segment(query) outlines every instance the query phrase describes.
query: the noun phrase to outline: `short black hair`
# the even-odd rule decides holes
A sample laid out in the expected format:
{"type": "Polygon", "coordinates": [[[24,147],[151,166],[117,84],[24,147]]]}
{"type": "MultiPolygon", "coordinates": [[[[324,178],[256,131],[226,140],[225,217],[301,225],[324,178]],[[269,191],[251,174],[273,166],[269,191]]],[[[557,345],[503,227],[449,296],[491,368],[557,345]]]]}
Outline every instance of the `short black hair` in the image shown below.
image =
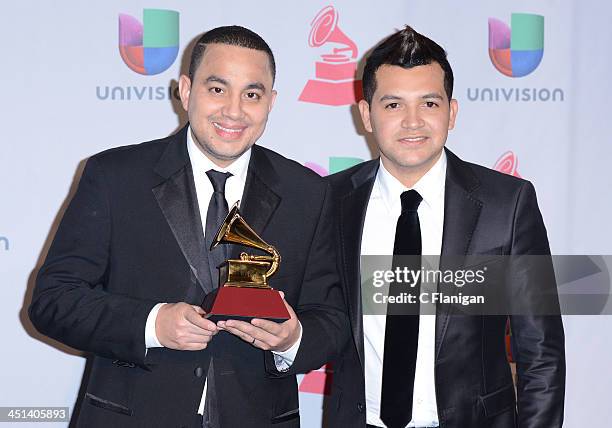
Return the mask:
{"type": "Polygon", "coordinates": [[[394,65],[407,69],[423,65],[427,65],[433,62],[438,63],[444,72],[444,88],[450,102],[451,101],[454,81],[452,69],[448,61],[445,50],[435,42],[423,35],[417,32],[411,27],[407,25],[404,29],[398,31],[387,38],[376,46],[367,59],[362,78],[363,91],[365,100],[370,104],[377,86],[376,77],[376,71],[383,65],[394,65]]]}
{"type": "Polygon", "coordinates": [[[207,45],[215,43],[237,46],[261,51],[265,52],[268,56],[272,77],[274,83],[276,71],[276,67],[273,53],[269,46],[263,39],[263,38],[253,31],[243,27],[242,26],[224,26],[215,28],[203,34],[197,41],[192,51],[189,68],[189,77],[192,81],[197,69],[200,64],[207,45]]]}

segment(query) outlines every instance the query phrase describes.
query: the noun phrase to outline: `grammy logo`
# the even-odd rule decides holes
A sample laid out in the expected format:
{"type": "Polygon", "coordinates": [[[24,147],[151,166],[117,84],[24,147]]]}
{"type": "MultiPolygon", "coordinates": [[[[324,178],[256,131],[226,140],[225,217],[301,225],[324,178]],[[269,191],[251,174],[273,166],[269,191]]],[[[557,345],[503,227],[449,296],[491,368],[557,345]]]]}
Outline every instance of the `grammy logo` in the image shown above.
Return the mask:
{"type": "Polygon", "coordinates": [[[354,104],[362,98],[361,81],[355,80],[357,65],[356,59],[358,54],[357,45],[338,27],[338,14],[332,5],[322,8],[311,23],[311,30],[309,36],[309,47],[320,47],[326,44],[333,43],[341,46],[332,48],[332,51],[321,55],[321,60],[315,63],[315,78],[307,82],[299,98],[300,101],[336,106],[354,104]]]}

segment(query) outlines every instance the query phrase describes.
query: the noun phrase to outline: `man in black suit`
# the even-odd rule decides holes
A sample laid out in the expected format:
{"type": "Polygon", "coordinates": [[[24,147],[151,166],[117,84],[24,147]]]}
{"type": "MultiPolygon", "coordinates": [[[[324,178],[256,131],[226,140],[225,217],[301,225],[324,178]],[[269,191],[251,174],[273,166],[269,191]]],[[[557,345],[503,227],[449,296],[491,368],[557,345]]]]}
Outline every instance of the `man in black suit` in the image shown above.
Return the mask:
{"type": "MultiPolygon", "coordinates": [[[[532,183],[465,162],[444,147],[449,130],[454,127],[458,106],[452,97],[453,75],[443,48],[408,26],[380,43],[368,57],[363,74],[364,100],[358,104],[366,131],[372,132],[380,151],[380,157],[329,177],[332,187],[338,223],[339,270],[344,286],[353,338],[335,367],[332,395],[327,406],[332,427],[362,426],[471,428],[476,427],[558,427],[562,426],[565,378],[564,335],[560,316],[528,313],[510,315],[518,377],[516,396],[504,342],[507,315],[467,315],[456,312],[451,305],[436,305],[435,314],[392,315],[388,310],[381,315],[364,312],[362,298],[371,298],[360,284],[360,255],[439,255],[441,264],[468,255],[510,256],[550,254],[546,231],[538,207],[532,183]]],[[[550,258],[544,257],[543,267],[526,272],[510,271],[502,285],[513,295],[528,296],[530,290],[547,290],[558,305],[550,258]]]]}
{"type": "Polygon", "coordinates": [[[91,370],[75,425],[86,427],[299,427],[298,397],[295,374],[318,368],[335,355],[348,335],[348,322],[343,310],[341,289],[335,268],[328,185],[306,168],[254,143],[261,137],[276,95],[274,90],[275,64],[271,50],[263,39],[248,29],[234,26],[214,29],[202,36],[192,52],[189,76],[181,75],[179,85],[182,103],[189,115],[189,124],[175,135],[151,142],[108,150],[89,158],[78,189],[65,214],[38,278],[29,314],[38,331],[75,348],[92,354],[91,370]],[[291,318],[282,324],[260,319],[211,322],[199,306],[205,294],[217,287],[217,264],[226,258],[222,248],[207,251],[229,205],[239,200],[244,218],[263,239],[276,247],[284,259],[269,285],[282,292],[291,318]]]}

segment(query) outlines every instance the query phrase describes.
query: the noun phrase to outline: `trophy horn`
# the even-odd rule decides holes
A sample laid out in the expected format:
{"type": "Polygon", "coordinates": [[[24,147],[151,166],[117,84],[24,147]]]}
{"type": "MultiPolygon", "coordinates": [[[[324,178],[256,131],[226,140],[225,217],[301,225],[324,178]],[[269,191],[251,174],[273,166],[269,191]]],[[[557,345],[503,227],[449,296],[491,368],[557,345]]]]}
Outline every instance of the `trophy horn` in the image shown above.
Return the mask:
{"type": "Polygon", "coordinates": [[[260,256],[243,254],[241,257],[246,257],[250,260],[265,261],[270,262],[270,267],[266,273],[266,277],[271,276],[278,268],[280,261],[280,255],[276,248],[266,242],[252,229],[241,215],[238,208],[239,200],[232,207],[219,229],[211,245],[211,250],[220,244],[227,244],[229,243],[243,245],[252,248],[258,249],[268,253],[271,256],[260,256]]]}

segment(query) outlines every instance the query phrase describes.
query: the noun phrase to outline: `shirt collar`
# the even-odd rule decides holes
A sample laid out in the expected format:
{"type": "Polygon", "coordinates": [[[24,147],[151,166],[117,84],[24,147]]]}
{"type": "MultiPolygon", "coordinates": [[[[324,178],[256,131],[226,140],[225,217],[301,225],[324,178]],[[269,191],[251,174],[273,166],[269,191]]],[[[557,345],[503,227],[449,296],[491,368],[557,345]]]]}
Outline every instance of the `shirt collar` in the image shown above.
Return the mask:
{"type": "MultiPolygon", "coordinates": [[[[446,174],[447,158],[444,150],[440,157],[428,172],[416,182],[412,188],[420,194],[424,202],[433,209],[440,207],[443,202],[446,174]]],[[[405,191],[410,189],[405,187],[401,182],[385,169],[381,159],[376,179],[382,199],[390,211],[401,210],[401,204],[400,195],[405,191]]]]}
{"type": "Polygon", "coordinates": [[[204,155],[195,142],[192,135],[191,127],[189,125],[187,132],[187,145],[190,161],[195,175],[204,174],[211,169],[222,172],[230,172],[234,178],[235,177],[245,182],[251,155],[251,148],[250,148],[227,167],[223,168],[215,164],[208,157],[204,155]]]}

